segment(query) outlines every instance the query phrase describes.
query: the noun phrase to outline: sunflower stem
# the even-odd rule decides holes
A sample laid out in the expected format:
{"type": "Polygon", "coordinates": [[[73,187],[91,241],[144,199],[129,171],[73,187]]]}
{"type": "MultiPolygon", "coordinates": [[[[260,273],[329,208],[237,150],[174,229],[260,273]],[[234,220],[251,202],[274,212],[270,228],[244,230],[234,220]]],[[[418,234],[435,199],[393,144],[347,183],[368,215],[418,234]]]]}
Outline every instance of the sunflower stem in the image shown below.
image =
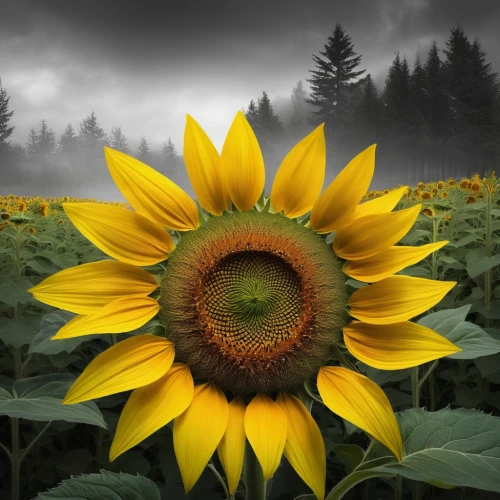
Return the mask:
{"type": "MultiPolygon", "coordinates": [[[[486,189],[487,193],[486,198],[486,213],[485,236],[485,254],[487,258],[492,257],[492,222],[491,218],[492,200],[492,190],[487,184],[486,189]]],[[[484,288],[485,286],[484,305],[485,309],[489,311],[492,297],[492,269],[490,268],[484,273],[484,288]]],[[[489,327],[491,322],[489,317],[484,318],[485,323],[485,327],[489,327]]]]}
{"type": "Polygon", "coordinates": [[[224,490],[226,497],[227,500],[230,500],[231,496],[224,480],[221,475],[216,468],[213,463],[209,462],[207,466],[214,474],[219,482],[222,486],[224,490]]]}
{"type": "Polygon", "coordinates": [[[247,444],[246,448],[244,473],[246,490],[246,500],[266,500],[266,483],[264,480],[262,469],[256,456],[251,446],[247,444]]]}

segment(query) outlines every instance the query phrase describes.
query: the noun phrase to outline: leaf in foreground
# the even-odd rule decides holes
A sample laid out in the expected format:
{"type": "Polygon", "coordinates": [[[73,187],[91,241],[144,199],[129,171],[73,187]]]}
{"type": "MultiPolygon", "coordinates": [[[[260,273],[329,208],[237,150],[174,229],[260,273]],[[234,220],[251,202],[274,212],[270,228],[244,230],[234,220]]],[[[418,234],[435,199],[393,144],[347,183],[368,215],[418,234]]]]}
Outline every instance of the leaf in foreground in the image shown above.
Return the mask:
{"type": "Polygon", "coordinates": [[[452,309],[442,310],[428,315],[420,319],[418,323],[431,329],[442,335],[463,350],[447,357],[457,359],[472,359],[493,354],[500,352],[500,341],[493,338],[479,326],[473,323],[464,321],[471,307],[471,303],[456,309],[452,309]]]}
{"type": "Polygon", "coordinates": [[[62,400],[75,378],[72,374],[48,374],[17,380],[12,386],[12,392],[5,390],[0,391],[0,415],[39,421],[52,421],[63,420],[68,422],[83,423],[98,426],[107,429],[106,424],[99,409],[95,403],[91,401],[72,405],[63,405],[62,400]]]}
{"type": "Polygon", "coordinates": [[[55,499],[68,500],[72,499],[85,500],[160,500],[160,493],[155,483],[149,479],[142,476],[123,473],[113,473],[102,469],[100,474],[90,474],[65,480],[58,486],[46,492],[41,493],[33,500],[51,500],[55,499]]]}

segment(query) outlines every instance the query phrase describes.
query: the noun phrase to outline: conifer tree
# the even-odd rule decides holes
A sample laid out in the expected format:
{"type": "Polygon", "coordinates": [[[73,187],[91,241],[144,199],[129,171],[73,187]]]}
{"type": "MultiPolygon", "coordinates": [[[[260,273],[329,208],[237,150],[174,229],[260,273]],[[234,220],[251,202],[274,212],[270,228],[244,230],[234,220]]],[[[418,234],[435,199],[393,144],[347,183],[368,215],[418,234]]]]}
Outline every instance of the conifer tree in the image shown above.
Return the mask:
{"type": "Polygon", "coordinates": [[[169,161],[176,160],[178,157],[177,152],[175,146],[170,137],[169,137],[167,142],[164,142],[163,145],[162,151],[168,162],[169,161]]]}
{"type": "Polygon", "coordinates": [[[359,78],[366,70],[356,70],[360,63],[362,56],[357,54],[354,50],[354,46],[350,38],[345,32],[341,25],[337,23],[332,35],[328,37],[324,50],[319,52],[322,57],[314,55],[313,59],[316,69],[310,71],[313,75],[309,82],[311,86],[311,96],[308,102],[317,108],[312,112],[316,117],[312,121],[316,125],[324,121],[326,130],[335,131],[348,128],[352,118],[353,91],[359,83],[359,78]]]}
{"type": "Polygon", "coordinates": [[[7,90],[2,87],[2,82],[0,77],[0,161],[2,164],[7,161],[7,157],[9,150],[9,146],[10,142],[9,139],[15,127],[9,125],[10,120],[13,115],[14,111],[9,111],[9,102],[10,98],[7,94],[7,90]]]}
{"type": "Polygon", "coordinates": [[[143,162],[146,163],[150,162],[151,157],[151,153],[147,140],[143,137],[145,136],[141,136],[140,145],[139,143],[138,152],[138,159],[143,162]]]}
{"type": "Polygon", "coordinates": [[[122,132],[121,127],[112,127],[111,132],[110,139],[109,137],[110,143],[111,148],[126,154],[130,154],[130,150],[127,138],[122,132]]]}
{"type": "Polygon", "coordinates": [[[245,116],[249,123],[252,127],[254,131],[255,132],[258,126],[258,112],[257,107],[253,98],[250,102],[246,112],[245,111],[245,116]]]}
{"type": "Polygon", "coordinates": [[[77,153],[78,149],[78,139],[76,135],[75,131],[72,125],[68,124],[64,130],[60,137],[59,144],[59,150],[62,154],[67,155],[73,155],[77,153]]]}
{"type": "Polygon", "coordinates": [[[42,120],[40,126],[38,137],[38,152],[41,157],[47,158],[55,153],[56,148],[56,144],[55,133],[48,126],[47,122],[44,120],[42,120]]]}
{"type": "Polygon", "coordinates": [[[417,53],[415,59],[412,73],[410,77],[410,108],[411,106],[410,123],[413,137],[417,140],[421,141],[430,136],[427,122],[428,111],[427,107],[428,99],[426,84],[426,73],[421,61],[419,53],[417,53]]]}
{"type": "Polygon", "coordinates": [[[293,139],[304,137],[311,128],[309,123],[310,115],[310,110],[307,101],[307,94],[303,86],[302,80],[299,80],[292,90],[292,93],[290,98],[292,107],[292,115],[289,122],[288,127],[289,132],[293,139]]]}
{"type": "Polygon", "coordinates": [[[29,157],[35,157],[39,155],[38,141],[39,141],[38,135],[34,127],[33,127],[31,128],[30,128],[26,144],[26,152],[29,157]]]}
{"type": "Polygon", "coordinates": [[[410,73],[406,57],[401,60],[398,52],[396,57],[390,67],[388,72],[383,93],[384,109],[384,118],[387,128],[393,131],[397,130],[399,136],[408,131],[411,110],[410,95],[410,73]]]}
{"type": "Polygon", "coordinates": [[[378,137],[381,124],[381,103],[376,86],[370,74],[368,74],[361,88],[361,95],[356,107],[356,128],[360,135],[360,143],[367,144],[371,144],[377,142],[378,137]]]}
{"type": "Polygon", "coordinates": [[[79,143],[82,153],[89,154],[93,156],[102,155],[102,150],[107,141],[107,137],[103,129],[99,126],[95,112],[93,110],[92,113],[83,119],[79,126],[79,143]]]}
{"type": "Polygon", "coordinates": [[[13,115],[14,111],[9,111],[9,102],[10,98],[7,94],[7,90],[2,87],[2,82],[0,77],[0,144],[4,145],[8,145],[8,140],[12,133],[15,127],[10,127],[9,124],[10,120],[13,115]]]}
{"type": "Polygon", "coordinates": [[[427,101],[425,108],[427,114],[426,117],[430,135],[433,142],[445,140],[449,135],[450,100],[446,88],[444,76],[443,66],[439,56],[439,50],[435,41],[432,42],[424,68],[425,72],[427,101]]]}

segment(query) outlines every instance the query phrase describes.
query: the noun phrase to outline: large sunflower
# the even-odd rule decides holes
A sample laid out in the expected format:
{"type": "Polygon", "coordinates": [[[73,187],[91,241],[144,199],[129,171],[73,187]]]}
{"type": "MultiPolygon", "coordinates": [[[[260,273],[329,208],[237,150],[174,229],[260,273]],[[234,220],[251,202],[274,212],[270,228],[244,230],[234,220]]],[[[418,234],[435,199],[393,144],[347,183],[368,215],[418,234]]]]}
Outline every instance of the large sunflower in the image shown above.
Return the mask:
{"type": "Polygon", "coordinates": [[[325,172],[325,142],[322,124],[289,151],[278,170],[268,199],[263,196],[265,175],[263,157],[253,130],[240,111],[231,125],[220,155],[197,122],[188,115],[184,141],[184,161],[202,211],[180,187],[140,161],[106,147],[105,155],[112,178],[135,212],[112,205],[88,203],[63,203],[67,215],[82,234],[112,258],[60,271],[30,290],[38,300],[79,314],[53,336],[54,340],[99,333],[123,333],[139,328],[158,314],[165,328],[165,337],[147,334],[126,338],[96,357],[73,384],[62,403],[72,404],[133,389],[121,415],[110,452],[111,461],[174,419],[174,448],[186,492],[192,488],[216,449],[226,474],[230,493],[235,493],[241,474],[247,439],[267,481],[279,466],[282,453],[319,499],[324,499],[326,466],[325,447],[318,427],[298,395],[305,383],[315,382],[322,400],[330,410],[366,431],[402,460],[402,443],[395,416],[383,391],[371,380],[343,364],[343,348],[363,362],[378,369],[405,369],[461,350],[433,331],[408,320],[437,304],[455,284],[394,274],[448,243],[442,242],[417,247],[393,246],[409,231],[422,206],[392,212],[407,186],[358,206],[368,188],[374,171],[375,145],[368,148],[353,159],[321,194],[325,172]],[[163,263],[165,270],[160,283],[142,267],[163,263]],[[345,284],[348,277],[370,284],[349,293],[345,284]],[[335,231],[333,244],[326,244],[326,235],[335,231]]]}

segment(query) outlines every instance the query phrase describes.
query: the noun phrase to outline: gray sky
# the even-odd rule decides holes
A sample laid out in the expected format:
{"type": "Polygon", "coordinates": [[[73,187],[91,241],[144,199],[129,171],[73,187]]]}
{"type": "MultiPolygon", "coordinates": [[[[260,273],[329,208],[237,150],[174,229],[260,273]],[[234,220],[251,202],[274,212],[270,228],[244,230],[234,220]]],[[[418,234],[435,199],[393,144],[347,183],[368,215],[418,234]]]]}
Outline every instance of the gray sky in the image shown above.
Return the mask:
{"type": "Polygon", "coordinates": [[[157,147],[170,136],[181,153],[186,112],[192,114],[202,125],[219,149],[236,111],[266,90],[271,98],[289,95],[294,84],[309,77],[308,70],[313,69],[312,56],[321,50],[337,22],[341,23],[353,42],[357,53],[363,55],[361,68],[366,68],[381,86],[397,49],[412,62],[418,48],[424,58],[433,39],[442,48],[452,26],[460,22],[470,38],[478,37],[498,72],[500,67],[500,0],[323,0],[310,2],[293,0],[212,1],[170,0],[159,2],[143,1],[85,0],[80,2],[63,0],[0,0],[0,77],[11,98],[11,109],[15,110],[13,142],[25,143],[29,128],[46,119],[58,136],[68,122],[77,128],[82,118],[94,110],[101,124],[108,132],[113,125],[120,126],[133,145],[144,135],[152,147],[157,147]]]}

